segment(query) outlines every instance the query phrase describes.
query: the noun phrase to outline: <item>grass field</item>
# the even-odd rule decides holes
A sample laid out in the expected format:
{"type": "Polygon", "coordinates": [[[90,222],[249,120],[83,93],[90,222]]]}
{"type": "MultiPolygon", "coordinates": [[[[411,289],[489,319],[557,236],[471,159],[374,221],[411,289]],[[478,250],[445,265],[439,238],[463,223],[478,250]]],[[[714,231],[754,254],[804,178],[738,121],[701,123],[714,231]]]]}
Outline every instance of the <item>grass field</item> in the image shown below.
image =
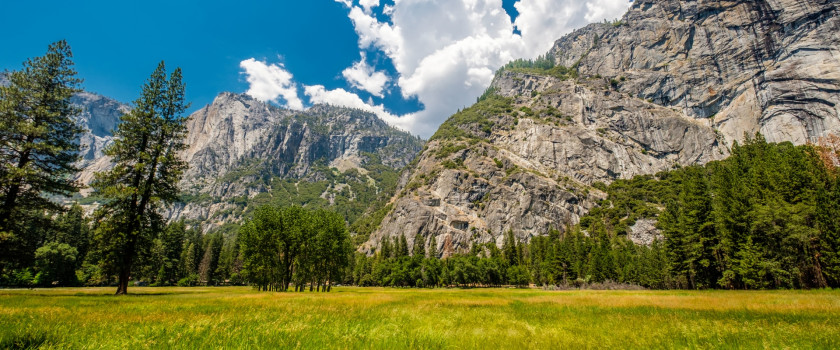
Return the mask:
{"type": "Polygon", "coordinates": [[[112,297],[113,288],[76,288],[37,290],[0,290],[0,347],[83,348],[319,348],[323,349],[346,348],[795,348],[840,349],[840,291],[551,291],[511,289],[434,289],[335,288],[331,293],[285,293],[257,292],[245,287],[195,288],[164,288],[137,287],[128,289],[132,296],[112,297]]]}

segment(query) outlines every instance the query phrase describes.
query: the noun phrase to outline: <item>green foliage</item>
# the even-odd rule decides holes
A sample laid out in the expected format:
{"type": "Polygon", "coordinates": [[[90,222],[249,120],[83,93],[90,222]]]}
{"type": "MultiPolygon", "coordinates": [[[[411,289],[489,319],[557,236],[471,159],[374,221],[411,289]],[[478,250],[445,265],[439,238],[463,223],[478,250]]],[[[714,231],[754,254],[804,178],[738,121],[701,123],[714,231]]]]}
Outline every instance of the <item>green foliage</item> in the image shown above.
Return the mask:
{"type": "Polygon", "coordinates": [[[168,78],[162,61],[143,87],[133,109],[122,117],[115,134],[115,142],[106,148],[105,153],[113,159],[114,168],[97,174],[92,186],[97,194],[107,200],[97,211],[97,239],[103,254],[103,262],[108,266],[119,271],[118,294],[126,294],[132,264],[138,251],[150,247],[154,232],[159,232],[163,226],[159,210],[162,205],[176,201],[179,194],[177,185],[187,165],[177,154],[186,148],[184,141],[187,131],[185,123],[188,118],[182,115],[188,106],[184,100],[184,87],[180,68],[176,69],[168,78]]]}
{"type": "MultiPolygon", "coordinates": [[[[0,86],[0,274],[16,266],[28,264],[34,250],[27,249],[23,256],[18,249],[23,241],[29,240],[29,226],[41,221],[45,212],[59,212],[63,209],[51,198],[69,196],[79,190],[73,176],[78,170],[74,164],[78,158],[79,146],[76,141],[78,134],[83,131],[73,118],[80,110],[70,103],[71,96],[80,90],[77,85],[82,81],[76,77],[69,45],[63,40],[50,44],[44,56],[28,59],[21,70],[7,73],[9,86],[0,86]]],[[[25,242],[34,245],[40,242],[25,242]]]]}
{"type": "Polygon", "coordinates": [[[383,206],[367,215],[362,216],[362,217],[354,222],[350,227],[350,231],[356,235],[353,238],[353,246],[358,246],[367,241],[370,235],[377,230],[387,214],[390,213],[393,208],[393,204],[388,204],[383,206]]]}
{"type": "Polygon", "coordinates": [[[177,282],[177,286],[183,287],[194,286],[198,284],[200,279],[198,275],[199,274],[191,274],[189,275],[184,277],[177,282]]]}
{"type": "Polygon", "coordinates": [[[384,239],[377,257],[357,256],[353,282],[362,285],[429,287],[440,286],[550,285],[577,286],[612,282],[654,288],[721,288],[748,289],[837,287],[840,226],[840,173],[825,164],[812,146],[794,146],[789,143],[769,144],[759,135],[741,146],[736,144],[729,159],[700,166],[677,168],[672,171],[592,186],[608,193],[608,197],[581,219],[579,226],[566,228],[565,232],[552,230],[545,236],[533,237],[528,244],[518,243],[512,231],[505,233],[501,250],[493,244],[473,245],[469,254],[455,254],[438,261],[436,251],[427,258],[407,258],[402,235],[392,242],[384,239]],[[650,246],[635,245],[626,235],[639,219],[658,219],[665,240],[655,239],[650,246]]]}
{"type": "Polygon", "coordinates": [[[429,141],[435,140],[480,139],[486,138],[495,124],[494,120],[506,115],[510,115],[513,111],[512,104],[512,99],[493,94],[478,103],[455,114],[442,124],[438,130],[429,141]]]}
{"type": "Polygon", "coordinates": [[[806,288],[838,286],[836,252],[839,248],[837,219],[840,215],[840,208],[837,204],[837,171],[825,166],[812,146],[794,146],[790,143],[768,144],[761,135],[747,139],[744,145],[734,145],[731,158],[701,166],[680,168],[653,176],[639,176],[629,180],[618,180],[605,189],[610,197],[580,220],[581,228],[591,233],[600,232],[614,236],[623,236],[639,218],[657,218],[665,238],[667,286],[675,288],[725,288],[748,289],[779,288],[806,288]]]}
{"type": "Polygon", "coordinates": [[[458,158],[453,161],[454,160],[448,160],[448,159],[442,162],[441,165],[446,169],[463,169],[464,167],[464,162],[462,158],[458,158]]]}
{"type": "Polygon", "coordinates": [[[371,208],[382,208],[394,192],[399,174],[397,170],[383,164],[379,156],[373,153],[362,153],[366,160],[362,166],[366,170],[364,175],[360,170],[354,168],[341,173],[322,164],[314,163],[312,171],[313,175],[306,179],[300,179],[276,177],[269,177],[263,180],[268,190],[251,198],[241,197],[233,199],[230,203],[236,206],[233,212],[221,212],[219,216],[231,214],[249,217],[255,208],[264,205],[283,207],[292,206],[301,206],[311,209],[326,209],[340,213],[348,223],[354,223],[377,210],[367,211],[371,208]]]}
{"type": "Polygon", "coordinates": [[[434,154],[436,159],[442,159],[447,157],[452,154],[468,148],[467,144],[461,143],[454,143],[442,142],[441,144],[434,154]]]}
{"type": "Polygon", "coordinates": [[[36,284],[43,286],[58,285],[75,285],[77,282],[74,268],[76,264],[78,253],[76,249],[65,243],[50,242],[36,250],[35,254],[38,273],[36,276],[36,284]]]}
{"type": "Polygon", "coordinates": [[[508,71],[518,73],[552,76],[564,80],[577,78],[578,74],[576,69],[562,66],[556,65],[554,57],[550,55],[544,55],[546,56],[541,56],[534,60],[526,59],[517,59],[505,65],[500,71],[508,71]]]}
{"type": "Polygon", "coordinates": [[[383,239],[378,254],[372,257],[368,257],[362,254],[357,254],[349,283],[364,286],[424,287],[428,288],[452,286],[467,287],[513,285],[526,287],[530,280],[530,274],[525,257],[526,245],[515,240],[511,231],[506,244],[512,253],[505,255],[492,243],[479,245],[475,244],[468,254],[455,254],[440,260],[436,239],[432,236],[427,245],[425,237],[418,235],[414,236],[412,244],[408,242],[406,236],[400,235],[391,239],[383,239]],[[410,256],[408,246],[412,247],[410,256]]]}
{"type": "Polygon", "coordinates": [[[498,90],[495,86],[490,86],[477,98],[476,103],[481,102],[497,94],[498,90]]]}
{"type": "Polygon", "coordinates": [[[244,274],[258,290],[271,291],[286,291],[292,282],[296,291],[303,291],[308,283],[311,291],[316,288],[320,291],[329,291],[332,285],[341,280],[343,271],[349,263],[350,251],[350,240],[346,225],[342,217],[338,214],[321,210],[309,211],[299,207],[278,208],[264,205],[255,212],[254,218],[243,224],[240,230],[240,243],[244,266],[244,274]]]}

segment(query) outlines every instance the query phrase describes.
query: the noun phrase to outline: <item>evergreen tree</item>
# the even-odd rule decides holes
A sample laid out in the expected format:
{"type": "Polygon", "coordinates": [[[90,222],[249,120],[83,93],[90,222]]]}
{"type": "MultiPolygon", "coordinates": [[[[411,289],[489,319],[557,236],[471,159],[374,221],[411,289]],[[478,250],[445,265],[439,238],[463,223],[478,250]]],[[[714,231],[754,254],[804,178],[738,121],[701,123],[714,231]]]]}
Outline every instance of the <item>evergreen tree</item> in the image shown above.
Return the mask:
{"type": "Polygon", "coordinates": [[[397,258],[405,257],[409,256],[409,250],[407,241],[404,234],[402,234],[398,237],[397,250],[397,258]]]}
{"type": "Polygon", "coordinates": [[[512,230],[508,230],[505,234],[502,251],[507,266],[517,265],[518,263],[517,249],[516,247],[517,243],[514,234],[512,230]]]}
{"type": "Polygon", "coordinates": [[[21,71],[15,71],[8,74],[9,86],[0,86],[0,196],[0,271],[4,270],[6,264],[17,258],[18,247],[28,245],[25,229],[28,221],[39,220],[44,210],[62,211],[55,201],[48,200],[49,195],[68,196],[79,189],[72,176],[78,170],[73,164],[78,158],[79,144],[75,141],[82,129],[73,118],[80,111],[70,103],[71,96],[78,91],[79,80],[73,67],[72,53],[68,44],[62,40],[49,45],[46,55],[26,60],[21,71]]]}
{"type": "Polygon", "coordinates": [[[82,80],[75,78],[76,72],[73,68],[72,53],[68,44],[63,40],[50,45],[45,56],[27,60],[22,70],[11,72],[8,76],[10,84],[0,88],[0,152],[4,165],[0,171],[0,227],[5,231],[11,230],[13,223],[10,219],[19,214],[18,207],[22,205],[30,209],[55,208],[55,204],[46,199],[43,195],[68,195],[78,190],[78,186],[72,179],[72,175],[79,170],[72,164],[77,160],[79,148],[76,139],[83,130],[73,118],[80,110],[69,102],[73,94],[79,91],[78,85],[82,80]]]}
{"type": "Polygon", "coordinates": [[[438,254],[437,250],[437,246],[436,237],[432,236],[430,240],[429,246],[429,250],[428,254],[429,258],[433,258],[436,259],[438,254]]]}
{"type": "Polygon", "coordinates": [[[387,259],[392,257],[393,251],[392,253],[393,249],[390,239],[384,238],[381,242],[380,253],[380,257],[384,259],[387,259]]]}
{"type": "Polygon", "coordinates": [[[213,285],[216,281],[216,271],[218,267],[221,252],[223,244],[223,238],[221,234],[218,233],[206,236],[206,244],[205,252],[201,261],[198,272],[201,281],[207,285],[213,285]]]}
{"type": "Polygon", "coordinates": [[[420,258],[421,259],[426,257],[425,241],[425,237],[420,234],[415,235],[414,243],[412,251],[412,255],[416,258],[420,258]]]}
{"type": "Polygon", "coordinates": [[[117,294],[126,294],[133,263],[139,251],[148,247],[155,233],[163,229],[163,220],[158,211],[162,205],[177,200],[178,190],[177,185],[186,166],[185,162],[178,157],[178,152],[185,149],[186,119],[182,114],[188,106],[184,101],[184,87],[180,68],[176,69],[167,80],[165,66],[162,61],[144,86],[132,110],[123,116],[116,132],[114,143],[106,148],[105,154],[113,158],[114,166],[111,170],[97,174],[93,186],[96,192],[108,201],[96,212],[100,223],[96,230],[98,241],[106,255],[106,264],[115,269],[119,280],[117,294]]]}

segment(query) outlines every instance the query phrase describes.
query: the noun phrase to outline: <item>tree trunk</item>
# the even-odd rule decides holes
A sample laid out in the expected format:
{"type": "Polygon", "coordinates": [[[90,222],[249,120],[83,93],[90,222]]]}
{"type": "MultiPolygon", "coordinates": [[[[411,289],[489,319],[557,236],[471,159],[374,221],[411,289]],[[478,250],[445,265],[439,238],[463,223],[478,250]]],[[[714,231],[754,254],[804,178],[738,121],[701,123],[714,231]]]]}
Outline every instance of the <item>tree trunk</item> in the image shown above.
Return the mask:
{"type": "MultiPolygon", "coordinates": [[[[20,178],[17,178],[9,188],[1,210],[0,211],[0,224],[2,228],[8,230],[8,221],[11,217],[12,212],[15,206],[18,195],[22,184],[20,178]]],[[[28,149],[22,153],[18,163],[17,169],[22,169],[30,162],[30,151],[28,149]]],[[[26,136],[25,142],[30,142],[30,137],[26,136]]]]}
{"type": "Polygon", "coordinates": [[[126,295],[127,293],[128,282],[130,271],[130,267],[124,263],[120,268],[119,274],[119,278],[118,287],[115,295],[126,295]]]}
{"type": "Polygon", "coordinates": [[[132,261],[133,259],[135,244],[133,239],[126,245],[128,246],[122,257],[122,263],[119,270],[118,281],[118,288],[115,295],[126,295],[129,282],[132,261]]]}

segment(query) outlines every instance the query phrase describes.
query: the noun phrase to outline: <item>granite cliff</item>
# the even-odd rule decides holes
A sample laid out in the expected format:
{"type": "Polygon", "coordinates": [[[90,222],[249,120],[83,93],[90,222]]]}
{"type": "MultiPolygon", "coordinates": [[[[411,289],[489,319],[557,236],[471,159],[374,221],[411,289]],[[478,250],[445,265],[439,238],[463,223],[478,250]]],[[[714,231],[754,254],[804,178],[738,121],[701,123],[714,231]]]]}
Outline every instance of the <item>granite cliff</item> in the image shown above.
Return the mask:
{"type": "Polygon", "coordinates": [[[402,175],[399,192],[391,199],[386,216],[360,250],[369,254],[377,250],[382,240],[404,234],[411,245],[417,235],[435,238],[442,256],[468,249],[473,242],[501,242],[504,232],[511,230],[522,240],[574,224],[605,195],[593,184],[726,158],[732,144],[747,134],[762,133],[771,142],[807,143],[840,130],[840,19],[837,1],[818,0],[716,1],[637,0],[620,22],[592,24],[560,38],[547,55],[554,67],[519,62],[500,69],[486,95],[475,105],[452,116],[430,141],[416,163],[402,175]]]}

